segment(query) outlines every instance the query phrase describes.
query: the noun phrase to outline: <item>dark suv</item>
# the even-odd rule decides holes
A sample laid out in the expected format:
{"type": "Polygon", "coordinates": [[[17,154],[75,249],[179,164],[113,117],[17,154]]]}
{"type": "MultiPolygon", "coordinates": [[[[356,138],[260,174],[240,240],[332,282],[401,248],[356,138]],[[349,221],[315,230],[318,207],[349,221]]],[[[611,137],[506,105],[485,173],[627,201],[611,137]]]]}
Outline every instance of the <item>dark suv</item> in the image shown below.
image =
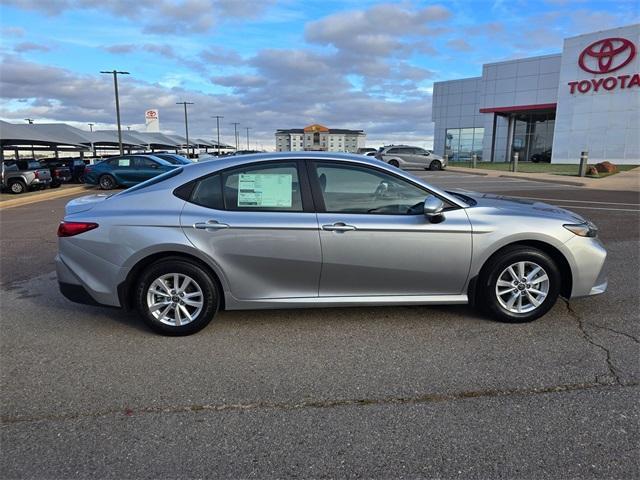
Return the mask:
{"type": "Polygon", "coordinates": [[[62,160],[56,159],[43,159],[39,161],[43,168],[48,168],[50,172],[51,178],[51,188],[56,188],[61,187],[62,183],[66,183],[70,181],[72,177],[70,169],[68,168],[62,160]]]}

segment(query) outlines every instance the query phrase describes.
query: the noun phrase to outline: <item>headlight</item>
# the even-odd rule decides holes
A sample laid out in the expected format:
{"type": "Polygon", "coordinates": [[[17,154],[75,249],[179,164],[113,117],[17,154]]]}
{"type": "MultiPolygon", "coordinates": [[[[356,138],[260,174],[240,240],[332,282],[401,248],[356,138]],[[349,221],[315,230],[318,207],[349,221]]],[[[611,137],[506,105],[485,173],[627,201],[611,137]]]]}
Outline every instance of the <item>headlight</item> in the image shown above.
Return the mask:
{"type": "Polygon", "coordinates": [[[598,232],[596,225],[589,221],[579,224],[563,224],[564,228],[579,236],[586,237],[596,237],[598,232]]]}

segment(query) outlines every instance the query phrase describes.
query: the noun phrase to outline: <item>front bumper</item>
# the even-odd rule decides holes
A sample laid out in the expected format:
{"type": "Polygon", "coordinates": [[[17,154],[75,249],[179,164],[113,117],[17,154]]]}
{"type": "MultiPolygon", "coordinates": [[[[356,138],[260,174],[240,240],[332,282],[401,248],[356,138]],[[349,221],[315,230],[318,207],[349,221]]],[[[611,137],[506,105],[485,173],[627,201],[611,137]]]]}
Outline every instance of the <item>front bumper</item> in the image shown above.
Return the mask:
{"type": "Polygon", "coordinates": [[[608,284],[605,266],[605,262],[607,254],[606,250],[600,240],[596,238],[574,236],[564,245],[568,250],[572,275],[572,287],[571,298],[602,294],[605,292],[608,284]]]}

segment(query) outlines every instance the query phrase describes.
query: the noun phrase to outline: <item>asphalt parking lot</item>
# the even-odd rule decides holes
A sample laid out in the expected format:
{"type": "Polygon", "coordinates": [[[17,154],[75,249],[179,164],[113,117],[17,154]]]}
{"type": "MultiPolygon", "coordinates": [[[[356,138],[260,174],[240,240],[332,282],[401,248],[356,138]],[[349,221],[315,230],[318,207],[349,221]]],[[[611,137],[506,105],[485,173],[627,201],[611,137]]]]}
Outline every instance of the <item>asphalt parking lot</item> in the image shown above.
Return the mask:
{"type": "Polygon", "coordinates": [[[637,192],[602,191],[563,185],[443,172],[415,172],[440,186],[538,199],[573,209],[597,223],[608,251],[609,291],[600,297],[558,302],[550,313],[532,324],[506,325],[487,320],[466,306],[444,307],[352,308],[221,313],[215,322],[197,335],[181,338],[165,338],[149,332],[134,315],[114,309],[87,307],[68,302],[58,293],[53,264],[56,247],[55,231],[69,197],[1,211],[1,378],[2,430],[1,470],[3,478],[334,477],[541,478],[638,478],[640,474],[640,296],[640,198],[637,192]]]}

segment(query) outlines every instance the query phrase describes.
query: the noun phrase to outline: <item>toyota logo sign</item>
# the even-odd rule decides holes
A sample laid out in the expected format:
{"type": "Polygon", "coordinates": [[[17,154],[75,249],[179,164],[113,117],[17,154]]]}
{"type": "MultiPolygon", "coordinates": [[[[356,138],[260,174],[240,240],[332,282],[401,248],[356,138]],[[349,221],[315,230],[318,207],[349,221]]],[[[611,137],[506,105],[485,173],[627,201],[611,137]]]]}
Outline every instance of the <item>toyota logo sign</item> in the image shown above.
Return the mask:
{"type": "Polygon", "coordinates": [[[578,64],[584,71],[595,74],[603,74],[616,71],[630,63],[633,59],[636,53],[636,47],[632,42],[624,38],[606,38],[595,42],[585,48],[581,53],[579,57],[578,64]]]}

